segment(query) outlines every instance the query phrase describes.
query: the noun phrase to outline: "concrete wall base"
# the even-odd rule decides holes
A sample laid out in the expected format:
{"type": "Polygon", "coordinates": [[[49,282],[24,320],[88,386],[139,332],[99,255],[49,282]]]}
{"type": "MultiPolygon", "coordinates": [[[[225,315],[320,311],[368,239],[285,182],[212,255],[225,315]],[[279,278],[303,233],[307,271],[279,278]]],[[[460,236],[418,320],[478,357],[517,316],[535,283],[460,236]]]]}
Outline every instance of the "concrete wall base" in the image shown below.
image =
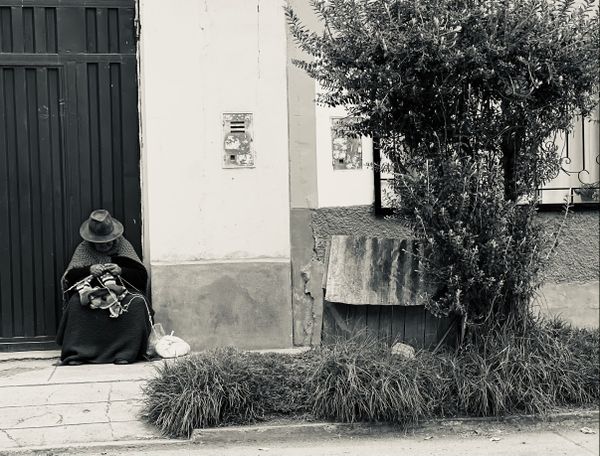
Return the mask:
{"type": "Polygon", "coordinates": [[[193,350],[230,345],[245,349],[284,348],[292,346],[290,262],[259,262],[250,262],[163,264],[152,264],[152,298],[156,321],[162,323],[166,331],[173,331],[189,343],[193,350]]]}

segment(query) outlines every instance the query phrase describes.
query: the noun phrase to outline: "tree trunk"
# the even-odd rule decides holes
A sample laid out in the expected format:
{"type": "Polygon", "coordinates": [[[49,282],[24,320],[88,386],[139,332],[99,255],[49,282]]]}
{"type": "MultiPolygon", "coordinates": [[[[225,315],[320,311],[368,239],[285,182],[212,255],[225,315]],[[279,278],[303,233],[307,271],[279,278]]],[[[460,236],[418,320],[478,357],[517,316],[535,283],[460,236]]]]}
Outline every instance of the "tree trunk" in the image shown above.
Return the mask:
{"type": "Polygon", "coordinates": [[[506,201],[515,201],[517,198],[517,188],[516,163],[520,145],[520,132],[517,131],[506,134],[503,138],[502,143],[503,160],[504,182],[504,193],[506,201]]]}

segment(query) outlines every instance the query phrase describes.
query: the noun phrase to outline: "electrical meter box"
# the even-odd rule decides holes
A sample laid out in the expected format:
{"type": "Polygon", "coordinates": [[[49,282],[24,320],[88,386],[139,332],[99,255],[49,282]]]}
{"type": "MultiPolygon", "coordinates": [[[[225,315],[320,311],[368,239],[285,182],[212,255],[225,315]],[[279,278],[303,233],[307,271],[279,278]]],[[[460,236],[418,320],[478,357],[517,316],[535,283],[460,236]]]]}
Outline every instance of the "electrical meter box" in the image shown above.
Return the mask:
{"type": "Polygon", "coordinates": [[[223,113],[223,168],[253,168],[255,165],[255,152],[253,144],[253,113],[223,113]]]}

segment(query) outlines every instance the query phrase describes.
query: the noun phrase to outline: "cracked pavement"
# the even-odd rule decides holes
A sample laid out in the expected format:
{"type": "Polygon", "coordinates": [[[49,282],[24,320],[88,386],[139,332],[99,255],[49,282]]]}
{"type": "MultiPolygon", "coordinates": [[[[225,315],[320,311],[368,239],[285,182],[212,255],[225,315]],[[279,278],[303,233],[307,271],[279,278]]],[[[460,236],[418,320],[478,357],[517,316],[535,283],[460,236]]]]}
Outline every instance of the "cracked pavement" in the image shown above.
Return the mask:
{"type": "Polygon", "coordinates": [[[18,448],[98,442],[136,441],[160,438],[160,433],[154,428],[141,421],[139,416],[142,395],[141,387],[154,373],[155,363],[146,362],[129,365],[101,365],[57,366],[58,357],[47,357],[43,359],[0,359],[0,453],[18,448]]]}

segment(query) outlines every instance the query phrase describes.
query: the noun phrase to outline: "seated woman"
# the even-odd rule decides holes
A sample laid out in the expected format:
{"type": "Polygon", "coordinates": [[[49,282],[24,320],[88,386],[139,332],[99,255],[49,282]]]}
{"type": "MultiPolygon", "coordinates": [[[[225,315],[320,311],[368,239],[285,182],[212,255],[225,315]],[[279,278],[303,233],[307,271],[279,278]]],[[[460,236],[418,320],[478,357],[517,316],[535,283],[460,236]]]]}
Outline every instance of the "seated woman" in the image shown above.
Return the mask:
{"type": "Polygon", "coordinates": [[[58,330],[57,343],[62,346],[61,358],[62,364],[101,363],[127,364],[144,358],[149,337],[153,312],[145,297],[148,277],[147,271],[131,245],[123,236],[123,225],[111,216],[107,210],[101,209],[92,212],[89,218],[81,225],[80,234],[84,241],[77,247],[62,279],[64,302],[63,314],[58,330]]]}

